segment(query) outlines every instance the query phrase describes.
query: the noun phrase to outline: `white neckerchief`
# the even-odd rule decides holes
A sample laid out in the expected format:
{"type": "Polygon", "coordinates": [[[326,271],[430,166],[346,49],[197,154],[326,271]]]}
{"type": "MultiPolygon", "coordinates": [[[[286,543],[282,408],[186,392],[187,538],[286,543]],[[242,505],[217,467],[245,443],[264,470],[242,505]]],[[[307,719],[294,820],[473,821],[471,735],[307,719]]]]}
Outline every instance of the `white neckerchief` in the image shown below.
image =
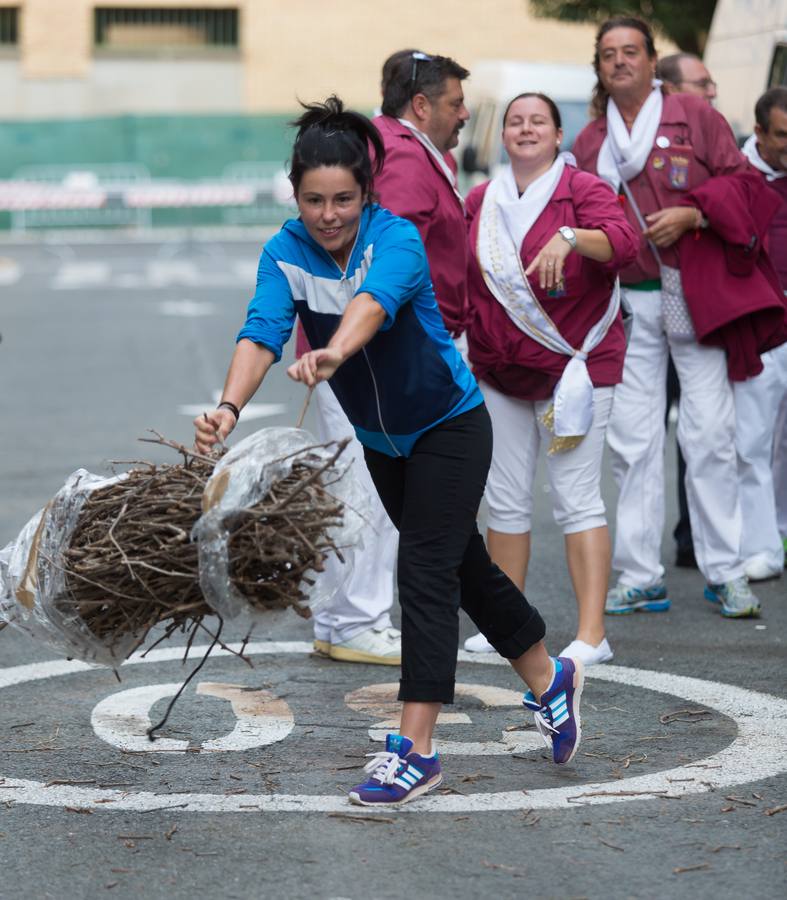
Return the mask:
{"type": "Polygon", "coordinates": [[[457,179],[454,173],[446,161],[443,155],[429,137],[412,123],[404,118],[399,118],[398,121],[412,132],[416,138],[426,149],[432,156],[438,164],[442,172],[448,181],[454,193],[458,199],[464,210],[464,199],[458,190],[457,179]]]}
{"type": "Polygon", "coordinates": [[[565,167],[565,161],[559,156],[551,168],[528,186],[520,198],[511,167],[507,165],[488,185],[481,208],[476,251],[480,268],[488,288],[518,329],[548,349],[571,357],[553,393],[554,419],[554,434],[558,437],[586,435],[593,418],[593,387],[586,366],[588,355],[603,339],[618,313],[620,302],[619,286],[617,281],[604,315],[588,332],[581,348],[577,350],[565,340],[536,297],[524,272],[520,252],[523,240],[552,197],[565,167]]]}
{"type": "Polygon", "coordinates": [[[753,166],[766,175],[766,181],[772,181],[787,176],[787,172],[773,169],[762,157],[757,146],[756,134],[752,134],[743,145],[742,150],[743,155],[750,161],[753,166]]]}
{"type": "Polygon", "coordinates": [[[653,146],[661,118],[663,106],[663,96],[660,88],[661,82],[654,79],[652,91],[639,111],[630,134],[614,100],[610,97],[607,103],[606,117],[607,121],[607,135],[600,149],[597,164],[597,172],[600,177],[610,183],[617,192],[621,181],[629,181],[636,177],[643,169],[653,146]]]}

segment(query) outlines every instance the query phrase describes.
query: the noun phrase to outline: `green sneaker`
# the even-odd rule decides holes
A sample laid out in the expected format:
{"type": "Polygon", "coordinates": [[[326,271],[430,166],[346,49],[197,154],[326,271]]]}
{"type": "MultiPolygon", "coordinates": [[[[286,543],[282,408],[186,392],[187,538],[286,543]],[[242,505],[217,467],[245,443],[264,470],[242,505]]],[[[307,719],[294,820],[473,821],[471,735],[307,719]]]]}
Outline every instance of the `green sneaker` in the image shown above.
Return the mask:
{"type": "Polygon", "coordinates": [[[638,612],[661,612],[669,610],[671,603],[668,597],[665,584],[661,582],[650,587],[644,588],[631,587],[620,584],[609,590],[606,598],[605,613],[612,615],[620,615],[638,612]]]}
{"type": "Polygon", "coordinates": [[[749,617],[759,617],[761,610],[760,602],[751,590],[745,577],[741,577],[722,584],[707,584],[704,590],[704,596],[708,601],[721,606],[721,614],[726,617],[738,618],[749,617]]]}

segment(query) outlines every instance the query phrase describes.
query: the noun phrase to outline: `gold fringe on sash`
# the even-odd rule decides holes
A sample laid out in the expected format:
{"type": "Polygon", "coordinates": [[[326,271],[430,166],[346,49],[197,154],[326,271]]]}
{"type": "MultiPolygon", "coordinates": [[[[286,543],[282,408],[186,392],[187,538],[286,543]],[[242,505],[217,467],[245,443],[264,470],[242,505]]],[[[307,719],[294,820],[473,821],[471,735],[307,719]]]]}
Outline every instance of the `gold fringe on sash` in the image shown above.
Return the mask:
{"type": "Polygon", "coordinates": [[[547,451],[548,455],[552,455],[573,449],[581,443],[585,436],[583,435],[557,436],[554,433],[554,404],[550,403],[549,407],[544,414],[540,417],[540,421],[548,431],[553,435],[547,451]]]}

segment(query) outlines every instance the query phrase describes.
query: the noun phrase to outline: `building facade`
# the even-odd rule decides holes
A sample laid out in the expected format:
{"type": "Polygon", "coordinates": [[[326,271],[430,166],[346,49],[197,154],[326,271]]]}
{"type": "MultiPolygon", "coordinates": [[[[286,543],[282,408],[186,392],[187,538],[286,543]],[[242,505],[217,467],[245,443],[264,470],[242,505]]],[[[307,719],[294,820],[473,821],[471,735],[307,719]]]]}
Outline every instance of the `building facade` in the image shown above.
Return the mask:
{"type": "Polygon", "coordinates": [[[5,88],[0,94],[0,118],[7,120],[73,118],[123,114],[289,113],[296,109],[298,98],[312,100],[336,91],[348,103],[369,111],[377,104],[381,62],[394,50],[410,46],[452,56],[469,68],[482,59],[585,63],[591,60],[595,26],[567,24],[533,17],[526,0],[219,0],[124,0],[19,0],[11,4],[0,1],[0,80],[5,88]]]}

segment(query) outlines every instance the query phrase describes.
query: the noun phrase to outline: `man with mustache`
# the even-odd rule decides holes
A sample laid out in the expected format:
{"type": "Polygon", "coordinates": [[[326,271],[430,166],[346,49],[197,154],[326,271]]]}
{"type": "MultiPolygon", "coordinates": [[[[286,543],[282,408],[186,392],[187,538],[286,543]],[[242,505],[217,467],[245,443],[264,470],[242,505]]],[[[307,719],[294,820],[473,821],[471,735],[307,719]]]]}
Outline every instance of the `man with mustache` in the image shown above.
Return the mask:
{"type": "MultiPolygon", "coordinates": [[[[760,605],[747,583],[741,551],[742,520],[735,448],[735,413],[724,348],[699,344],[682,285],[693,248],[680,238],[692,231],[698,240],[707,222],[699,207],[682,203],[685,197],[719,177],[740,173],[747,168],[727,123],[702,97],[664,92],[654,80],[657,58],[652,34],[646,22],[632,17],[621,17],[603,22],[597,33],[594,64],[598,77],[593,106],[596,118],[580,133],[573,149],[579,166],[606,179],[618,193],[629,220],[642,234],[638,259],[620,273],[624,293],[635,315],[622,384],[618,385],[607,434],[620,491],[613,567],[620,571],[618,584],[608,593],[606,611],[611,614],[666,611],[670,607],[660,555],[664,516],[664,393],[653,388],[664,383],[668,351],[673,356],[682,391],[678,436],[687,464],[686,484],[698,566],[706,580],[705,596],[727,617],[759,616],[760,605]]],[[[707,308],[691,313],[716,314],[707,308]]]]}
{"type": "Polygon", "coordinates": [[[462,82],[470,72],[450,58],[414,50],[398,52],[389,57],[384,68],[382,114],[373,120],[382,137],[386,152],[383,170],[374,181],[380,204],[416,224],[424,243],[438,305],[446,325],[461,352],[466,346],[464,333],[467,323],[466,274],[467,256],[464,205],[457,188],[456,165],[449,151],[457,146],[459,132],[470,115],[464,103],[462,82]]]}

